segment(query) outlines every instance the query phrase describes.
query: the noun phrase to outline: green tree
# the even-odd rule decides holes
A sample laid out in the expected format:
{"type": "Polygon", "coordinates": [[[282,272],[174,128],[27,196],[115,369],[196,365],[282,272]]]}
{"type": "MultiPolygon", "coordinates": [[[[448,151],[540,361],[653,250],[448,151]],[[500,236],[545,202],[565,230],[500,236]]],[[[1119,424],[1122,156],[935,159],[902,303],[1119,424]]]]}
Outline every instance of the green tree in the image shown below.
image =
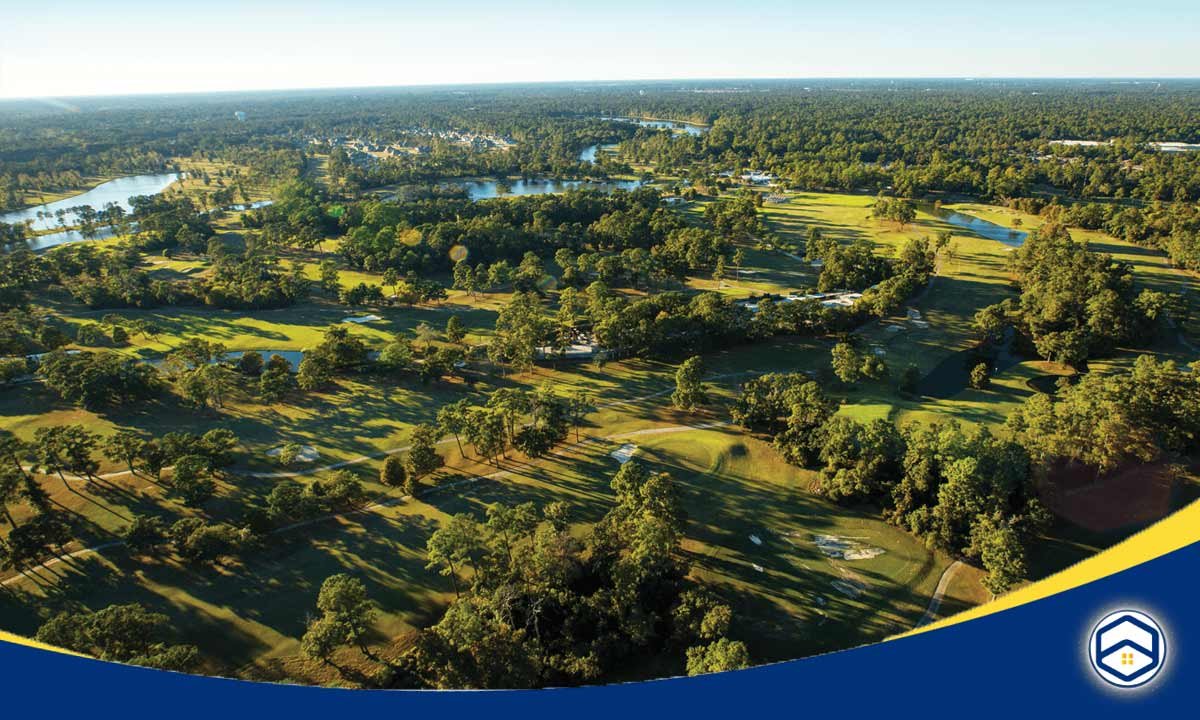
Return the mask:
{"type": "Polygon", "coordinates": [[[857,382],[862,376],[862,357],[855,347],[847,342],[840,342],[833,347],[831,357],[831,364],[834,374],[843,382],[850,384],[857,382]]]}
{"type": "Polygon", "coordinates": [[[691,411],[708,400],[706,389],[702,381],[704,373],[703,361],[701,357],[695,356],[681,364],[675,375],[676,389],[672,395],[672,403],[679,409],[691,411]]]}
{"type": "Polygon", "coordinates": [[[972,388],[979,389],[985,389],[990,385],[991,371],[989,364],[985,362],[980,362],[971,369],[969,379],[969,383],[972,388]]]}
{"type": "Polygon", "coordinates": [[[380,482],[389,487],[403,487],[407,484],[408,476],[403,459],[397,455],[388,455],[385,459],[380,471],[380,482]]]}
{"type": "Polygon", "coordinates": [[[420,424],[414,427],[410,442],[410,448],[406,457],[406,464],[408,472],[415,480],[425,476],[443,466],[444,460],[436,451],[436,445],[439,438],[437,428],[429,424],[420,424]]]}
{"type": "Polygon", "coordinates": [[[688,675],[692,676],[741,669],[749,666],[749,655],[744,643],[723,638],[708,644],[689,648],[686,654],[686,664],[688,675]]]}
{"type": "Polygon", "coordinates": [[[445,337],[448,343],[459,344],[464,340],[466,333],[461,320],[458,315],[451,315],[446,322],[445,333],[445,337]]]}
{"type": "Polygon", "coordinates": [[[437,425],[442,432],[452,434],[456,441],[461,457],[466,457],[460,436],[465,433],[471,418],[470,405],[469,401],[465,398],[454,402],[445,404],[439,409],[436,417],[437,425]]]}
{"type": "Polygon", "coordinates": [[[105,455],[111,460],[125,463],[130,474],[135,474],[135,464],[144,446],[145,440],[139,433],[129,430],[121,430],[105,438],[101,444],[105,455]]]}
{"type": "Polygon", "coordinates": [[[478,524],[471,516],[464,514],[456,514],[444,525],[433,533],[427,542],[428,568],[433,569],[441,566],[440,574],[450,578],[456,597],[461,597],[459,586],[458,573],[464,564],[471,564],[474,569],[474,558],[480,547],[481,535],[478,524]]]}

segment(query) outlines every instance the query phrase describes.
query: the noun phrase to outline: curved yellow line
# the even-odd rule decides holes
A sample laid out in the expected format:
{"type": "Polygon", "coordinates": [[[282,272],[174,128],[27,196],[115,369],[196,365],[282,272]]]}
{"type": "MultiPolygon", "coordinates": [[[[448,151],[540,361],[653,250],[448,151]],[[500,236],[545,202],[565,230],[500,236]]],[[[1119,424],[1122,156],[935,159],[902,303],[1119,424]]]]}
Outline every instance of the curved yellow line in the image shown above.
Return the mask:
{"type": "Polygon", "coordinates": [[[53,652],[81,657],[88,657],[86,655],[31,639],[0,630],[0,642],[30,647],[53,652]]]}
{"type": "Polygon", "coordinates": [[[1200,541],[1200,500],[1180,510],[1146,529],[1099,553],[1049,577],[1001,596],[990,602],[916,629],[888,638],[893,640],[951,626],[1024,605],[1083,585],[1120,572],[1200,541]]]}

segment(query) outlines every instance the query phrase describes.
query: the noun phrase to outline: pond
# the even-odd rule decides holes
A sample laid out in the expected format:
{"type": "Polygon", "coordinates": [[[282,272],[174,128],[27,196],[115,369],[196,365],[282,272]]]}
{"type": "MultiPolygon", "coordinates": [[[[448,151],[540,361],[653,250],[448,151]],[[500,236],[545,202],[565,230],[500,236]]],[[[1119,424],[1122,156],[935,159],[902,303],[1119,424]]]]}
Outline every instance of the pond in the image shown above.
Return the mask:
{"type": "Polygon", "coordinates": [[[515,180],[509,183],[506,191],[494,180],[478,180],[456,183],[466,188],[469,196],[472,200],[480,200],[511,196],[521,196],[562,193],[572,189],[589,189],[610,192],[617,190],[634,190],[642,184],[640,180],[620,180],[598,181],[546,179],[515,180]]]}
{"type": "MultiPolygon", "coordinates": [[[[128,212],[131,208],[129,201],[132,197],[158,194],[183,176],[179,173],[163,173],[123,177],[103,183],[84,193],[53,202],[24,209],[0,214],[0,221],[11,225],[32,221],[32,230],[37,231],[48,231],[61,227],[56,216],[57,211],[87,205],[99,211],[110,203],[116,203],[128,212]]],[[[76,224],[74,213],[67,212],[62,221],[68,226],[76,224]]]]}
{"type": "Polygon", "coordinates": [[[967,214],[941,208],[933,211],[936,216],[950,224],[969,231],[984,238],[997,241],[1013,247],[1020,247],[1024,242],[1029,233],[999,225],[983,219],[967,214]]]}
{"type": "MultiPolygon", "coordinates": [[[[257,352],[262,356],[264,363],[273,355],[278,355],[287,360],[293,372],[297,370],[304,356],[303,350],[277,350],[266,349],[251,351],[231,351],[226,353],[218,362],[236,363],[246,352],[257,352]]],[[[164,367],[166,363],[166,356],[159,355],[145,360],[149,364],[158,368],[164,367]]]]}

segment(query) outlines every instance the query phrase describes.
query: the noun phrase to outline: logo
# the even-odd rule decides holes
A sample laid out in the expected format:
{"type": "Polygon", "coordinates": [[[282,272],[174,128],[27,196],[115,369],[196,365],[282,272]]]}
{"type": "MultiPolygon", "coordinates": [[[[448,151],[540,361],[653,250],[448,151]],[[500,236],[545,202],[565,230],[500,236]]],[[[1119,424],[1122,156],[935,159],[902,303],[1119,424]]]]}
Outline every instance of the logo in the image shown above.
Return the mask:
{"type": "Polygon", "coordinates": [[[1107,683],[1120,688],[1133,688],[1145,685],[1153,680],[1163,668],[1166,658],[1166,639],[1163,630],[1154,619],[1142,612],[1131,610],[1121,610],[1109,614],[1099,621],[1091,633],[1089,639],[1089,655],[1093,670],[1107,683]]]}

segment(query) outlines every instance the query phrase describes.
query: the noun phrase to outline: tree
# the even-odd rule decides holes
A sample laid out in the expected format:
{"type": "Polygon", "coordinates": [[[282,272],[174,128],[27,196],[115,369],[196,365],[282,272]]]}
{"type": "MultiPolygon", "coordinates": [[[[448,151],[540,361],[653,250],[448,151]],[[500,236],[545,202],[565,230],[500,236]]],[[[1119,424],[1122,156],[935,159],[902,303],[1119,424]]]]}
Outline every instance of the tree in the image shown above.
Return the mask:
{"type": "Polygon", "coordinates": [[[462,342],[466,335],[461,319],[456,315],[451,315],[446,322],[445,335],[446,341],[457,345],[462,342]]]}
{"type": "Polygon", "coordinates": [[[105,455],[111,460],[125,463],[130,473],[135,474],[134,465],[142,451],[146,441],[139,433],[129,430],[121,430],[104,439],[102,445],[105,455]]]}
{"type": "Polygon", "coordinates": [[[195,647],[188,645],[172,645],[167,642],[172,625],[167,615],[151,612],[138,603],[112,605],[95,612],[60,613],[44,623],[35,636],[39,641],[106,660],[177,671],[188,671],[196,666],[199,655],[195,647]]]}
{"type": "Polygon", "coordinates": [[[833,347],[831,355],[831,364],[834,374],[843,382],[850,384],[857,382],[862,376],[862,357],[855,347],[847,342],[840,342],[833,347]]]}
{"type": "Polygon", "coordinates": [[[1026,577],[1028,571],[1025,559],[1025,550],[1019,536],[1010,523],[997,518],[985,516],[972,530],[972,546],[977,549],[977,553],[984,568],[988,573],[982,581],[985,587],[995,594],[1002,593],[1026,577]]]}
{"type": "Polygon", "coordinates": [[[473,410],[470,415],[470,421],[467,427],[466,433],[468,441],[474,446],[476,453],[497,465],[499,458],[504,457],[507,444],[507,432],[503,415],[497,410],[489,408],[473,410]]]}
{"type": "Polygon", "coordinates": [[[676,389],[672,395],[672,401],[675,407],[683,410],[692,411],[707,400],[707,393],[702,380],[704,372],[703,361],[700,356],[694,356],[681,364],[675,375],[676,389]]]}
{"type": "Polygon", "coordinates": [[[314,352],[306,353],[300,364],[296,380],[300,388],[307,391],[317,390],[329,383],[332,378],[333,372],[332,364],[324,355],[314,352]]]}
{"type": "Polygon", "coordinates": [[[749,655],[744,643],[723,638],[709,644],[688,648],[686,655],[686,663],[688,675],[690,676],[741,669],[749,666],[749,655]]]}
{"type": "Polygon", "coordinates": [[[161,519],[151,516],[135,515],[130,525],[125,528],[121,535],[122,539],[127,547],[133,552],[145,554],[152,552],[166,541],[167,530],[161,519]]]}
{"type": "Polygon", "coordinates": [[[365,656],[372,659],[376,658],[367,644],[367,638],[377,613],[368,596],[366,588],[361,580],[345,574],[338,574],[329,577],[323,582],[317,598],[317,607],[322,613],[322,618],[310,626],[301,643],[308,655],[325,659],[331,654],[330,646],[335,642],[339,644],[355,644],[365,656]]]}
{"type": "Polygon", "coordinates": [[[479,289],[479,281],[476,273],[465,258],[456,262],[453,269],[453,288],[461,290],[473,297],[477,297],[479,289]]]}
{"type": "Polygon", "coordinates": [[[969,383],[972,388],[979,389],[985,389],[990,385],[991,369],[988,363],[984,362],[980,362],[973,367],[970,372],[969,383]]]}
{"type": "Polygon", "coordinates": [[[332,656],[338,647],[344,644],[348,633],[335,618],[325,615],[310,621],[304,634],[301,639],[301,650],[306,656],[320,660],[325,664],[332,664],[332,656]]]}
{"type": "Polygon", "coordinates": [[[743,249],[739,247],[735,251],[732,257],[733,264],[735,265],[736,277],[740,282],[740,273],[745,260],[745,253],[743,249]]]}
{"type": "Polygon", "coordinates": [[[451,578],[452,584],[456,597],[460,597],[458,578],[459,569],[466,563],[474,564],[473,558],[480,545],[480,531],[478,525],[471,516],[464,514],[455,514],[450,520],[431,535],[427,543],[428,570],[441,566],[440,574],[451,578]]]}
{"type": "Polygon", "coordinates": [[[336,263],[332,260],[322,260],[319,266],[319,285],[326,294],[337,297],[341,291],[340,274],[336,263]]]}
{"type": "Polygon", "coordinates": [[[171,484],[180,495],[186,505],[193,507],[201,505],[213,496],[216,490],[216,484],[210,474],[211,470],[209,460],[202,456],[189,454],[176,459],[171,484]]]}
{"type": "Polygon", "coordinates": [[[10,511],[9,507],[20,499],[25,479],[24,472],[19,472],[6,465],[0,467],[0,510],[10,527],[16,528],[17,524],[10,511]]]}
{"type": "Polygon", "coordinates": [[[462,458],[466,457],[461,440],[461,436],[467,429],[471,417],[469,401],[465,398],[454,402],[446,404],[439,408],[436,418],[437,424],[441,432],[452,434],[455,439],[462,458]]]}
{"type": "Polygon", "coordinates": [[[404,462],[400,456],[396,455],[388,455],[385,459],[380,471],[380,482],[389,487],[405,487],[408,481],[408,476],[404,462]]]}
{"type": "Polygon", "coordinates": [[[439,438],[437,428],[429,424],[420,424],[414,427],[410,443],[410,448],[406,458],[407,471],[416,480],[443,466],[444,460],[436,451],[436,444],[439,438]]]}
{"type": "MultiPolygon", "coordinates": [[[[290,371],[290,367],[269,366],[259,377],[259,393],[265,401],[274,403],[280,401],[290,389],[296,386],[296,382],[290,371]]],[[[310,381],[315,381],[310,375],[310,381]]]]}
{"type": "Polygon", "coordinates": [[[577,390],[570,395],[567,400],[567,410],[571,423],[575,430],[576,438],[576,442],[580,442],[580,430],[586,416],[593,408],[592,396],[584,390],[577,390]]]}
{"type": "Polygon", "coordinates": [[[289,467],[293,465],[302,453],[304,448],[300,443],[292,442],[288,442],[279,448],[277,459],[280,465],[284,467],[289,467]]]}
{"type": "Polygon", "coordinates": [[[898,390],[903,394],[911,396],[916,394],[919,384],[921,376],[919,368],[915,365],[908,365],[902,373],[898,385],[898,390]]]}
{"type": "Polygon", "coordinates": [[[180,390],[189,401],[202,408],[212,407],[219,408],[223,406],[224,399],[234,386],[235,380],[233,372],[225,364],[215,363],[200,366],[188,371],[181,376],[178,382],[180,390]]]}
{"type": "Polygon", "coordinates": [[[99,467],[99,463],[92,457],[97,443],[96,436],[89,432],[81,425],[43,427],[36,430],[32,447],[37,466],[47,473],[52,472],[57,473],[65,486],[70,487],[65,476],[65,472],[84,475],[90,483],[99,467]]]}
{"type": "Polygon", "coordinates": [[[712,273],[712,277],[718,288],[723,285],[723,281],[727,276],[726,265],[724,255],[718,256],[712,273]]]}
{"type": "Polygon", "coordinates": [[[254,351],[245,351],[239,358],[237,362],[237,369],[241,374],[252,377],[257,377],[262,374],[264,367],[264,361],[261,353],[254,351]]]}

